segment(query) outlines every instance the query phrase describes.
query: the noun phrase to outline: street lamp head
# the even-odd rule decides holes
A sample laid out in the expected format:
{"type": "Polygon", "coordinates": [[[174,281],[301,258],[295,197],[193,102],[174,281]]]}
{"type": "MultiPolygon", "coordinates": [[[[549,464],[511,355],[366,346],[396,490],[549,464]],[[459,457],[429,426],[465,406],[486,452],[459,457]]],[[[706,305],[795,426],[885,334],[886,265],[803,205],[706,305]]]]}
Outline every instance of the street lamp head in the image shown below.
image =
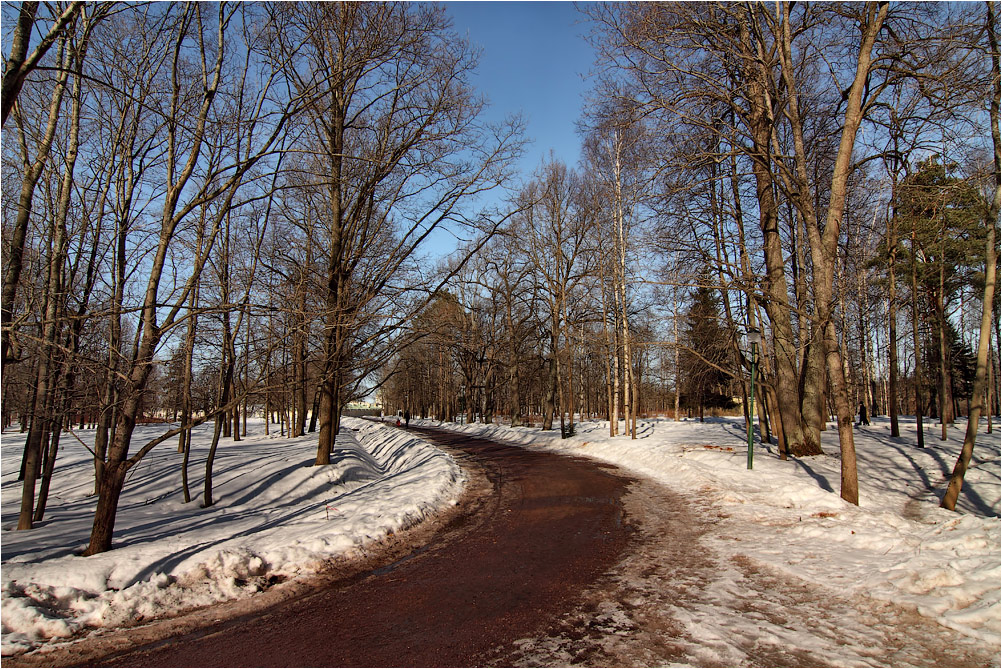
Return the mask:
{"type": "Polygon", "coordinates": [[[758,345],[762,344],[762,337],[760,332],[757,328],[751,327],[746,330],[746,337],[749,344],[758,345]]]}

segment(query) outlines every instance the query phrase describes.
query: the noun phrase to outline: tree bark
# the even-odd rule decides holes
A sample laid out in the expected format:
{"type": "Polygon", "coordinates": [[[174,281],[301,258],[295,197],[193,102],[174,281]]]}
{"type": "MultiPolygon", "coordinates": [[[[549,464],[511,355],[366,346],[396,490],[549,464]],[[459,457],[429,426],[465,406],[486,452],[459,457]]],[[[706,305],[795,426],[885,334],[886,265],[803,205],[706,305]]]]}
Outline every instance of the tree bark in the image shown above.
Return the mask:
{"type": "Polygon", "coordinates": [[[764,286],[766,312],[769,318],[776,361],[774,393],[783,425],[782,437],[787,452],[797,456],[821,454],[810,447],[803,436],[796,352],[792,328],[788,286],[785,269],[785,261],[779,227],[779,212],[774,193],[774,179],[770,167],[770,145],[774,129],[764,63],[752,44],[752,37],[746,23],[742,22],[739,27],[742,42],[750,50],[745,59],[748,64],[749,119],[752,143],[750,154],[755,185],[756,198],[759,206],[759,222],[763,237],[763,251],[766,268],[764,286]]]}
{"type": "Polygon", "coordinates": [[[808,227],[815,270],[814,282],[817,317],[823,328],[829,379],[837,412],[841,460],[841,497],[852,504],[858,504],[858,487],[853,429],[853,410],[849,403],[838,339],[831,310],[840,226],[844,214],[848,184],[852,169],[852,155],[856,135],[865,113],[863,98],[872,62],[872,51],[888,9],[887,2],[867,2],[861,22],[861,39],[854,81],[849,89],[843,128],[834,167],[829,205],[823,237],[815,226],[808,227]]]}
{"type": "Polygon", "coordinates": [[[983,405],[988,367],[991,363],[989,356],[989,348],[994,307],[994,294],[997,277],[998,251],[996,247],[996,228],[1002,212],[1002,136],[1000,126],[1000,100],[1002,96],[1002,81],[1000,77],[1000,49],[995,30],[998,24],[995,5],[989,0],[986,4],[986,29],[993,68],[993,89],[989,107],[994,154],[994,179],[995,193],[987,217],[987,233],[985,245],[985,282],[977,357],[976,373],[970,412],[963,446],[951,476],[950,482],[941,503],[942,508],[954,510],[964,482],[964,478],[972,455],[983,405]]]}

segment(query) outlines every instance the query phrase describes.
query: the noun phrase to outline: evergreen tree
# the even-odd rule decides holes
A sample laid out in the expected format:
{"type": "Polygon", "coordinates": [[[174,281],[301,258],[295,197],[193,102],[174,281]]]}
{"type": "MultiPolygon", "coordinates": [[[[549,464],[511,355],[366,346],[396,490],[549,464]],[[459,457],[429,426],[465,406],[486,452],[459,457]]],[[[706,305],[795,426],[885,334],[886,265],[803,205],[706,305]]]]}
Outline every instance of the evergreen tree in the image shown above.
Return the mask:
{"type": "Polygon", "coordinates": [[[901,259],[915,271],[919,301],[926,306],[918,310],[929,324],[929,348],[925,351],[927,378],[937,384],[925,397],[936,400],[930,407],[943,425],[942,439],[946,438],[946,424],[953,423],[958,392],[965,396],[970,392],[962,377],[957,375],[962,364],[955,364],[958,350],[950,341],[957,338],[949,317],[955,300],[962,288],[973,283],[980,266],[978,251],[984,246],[986,229],[983,223],[984,206],[974,182],[951,174],[955,166],[940,161],[940,156],[935,154],[917,165],[917,169],[905,179],[901,187],[898,211],[903,223],[902,228],[911,231],[909,244],[901,259]]]}
{"type": "MultiPolygon", "coordinates": [[[[962,341],[956,328],[951,321],[947,321],[945,331],[946,348],[947,354],[946,365],[950,396],[955,403],[961,404],[970,400],[976,371],[976,357],[970,346],[962,341]]],[[[938,417],[935,411],[942,379],[939,367],[939,355],[940,347],[938,330],[933,328],[926,346],[924,364],[929,371],[925,381],[926,389],[923,396],[931,398],[933,412],[929,414],[938,417]]]]}
{"type": "Polygon", "coordinates": [[[728,389],[731,376],[726,370],[729,358],[727,344],[729,337],[726,329],[722,324],[719,300],[711,288],[702,285],[691,294],[692,303],[685,316],[685,328],[681,358],[681,365],[683,376],[681,387],[681,404],[691,411],[696,410],[702,422],[706,408],[729,408],[734,404],[728,389]]]}

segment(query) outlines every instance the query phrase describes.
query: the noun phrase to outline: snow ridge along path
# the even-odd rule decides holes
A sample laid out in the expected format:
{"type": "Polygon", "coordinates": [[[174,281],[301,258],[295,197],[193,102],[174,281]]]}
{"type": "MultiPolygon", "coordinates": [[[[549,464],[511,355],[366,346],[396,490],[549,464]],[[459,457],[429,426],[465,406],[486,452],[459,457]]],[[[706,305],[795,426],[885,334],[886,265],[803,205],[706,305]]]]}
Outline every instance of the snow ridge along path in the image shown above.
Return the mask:
{"type": "MultiPolygon", "coordinates": [[[[17,476],[24,435],[10,432],[2,434],[2,650],[4,657],[76,635],[89,629],[122,626],[249,595],[287,579],[317,573],[335,557],[362,554],[364,547],[413,525],[443,507],[454,505],[462,490],[465,475],[451,456],[414,436],[370,421],[345,418],[331,467],[312,467],[316,435],[295,439],[264,435],[263,422],[250,423],[248,436],[239,442],[222,441],[214,467],[216,505],[207,509],[200,507],[205,457],[211,437],[211,425],[194,430],[190,467],[192,503],[182,503],[179,453],[168,443],[155,450],[130,473],[119,512],[114,550],[98,556],[79,557],[88,540],[94,505],[92,460],[89,452],[69,434],[63,440],[45,520],[30,531],[15,532],[21,488],[17,476]]],[[[137,427],[136,443],[161,433],[164,426],[137,427]]],[[[93,440],[93,429],[74,433],[83,441],[93,440]]]]}

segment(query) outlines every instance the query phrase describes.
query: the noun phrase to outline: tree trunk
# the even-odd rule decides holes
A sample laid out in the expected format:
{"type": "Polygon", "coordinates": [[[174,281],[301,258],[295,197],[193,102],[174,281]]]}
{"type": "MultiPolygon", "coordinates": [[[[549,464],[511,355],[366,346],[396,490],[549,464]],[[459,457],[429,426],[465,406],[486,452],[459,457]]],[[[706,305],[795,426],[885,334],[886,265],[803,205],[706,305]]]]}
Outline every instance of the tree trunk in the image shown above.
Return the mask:
{"type": "Polygon", "coordinates": [[[768,297],[765,306],[771,325],[772,339],[776,362],[774,395],[782,421],[784,446],[789,453],[798,456],[816,455],[820,454],[808,444],[803,436],[795,349],[788,305],[783,253],[778,228],[778,218],[773,197],[772,181],[767,168],[756,161],[754,168],[756,175],[756,187],[760,205],[760,221],[762,228],[767,272],[765,284],[768,297]]]}
{"type": "MultiPolygon", "coordinates": [[[[294,421],[292,433],[293,438],[305,435],[307,407],[307,374],[306,359],[305,322],[298,322],[294,338],[293,351],[293,372],[295,376],[294,391],[294,421]]],[[[302,290],[303,294],[299,307],[302,314],[305,314],[306,307],[305,286],[302,290]]]]}
{"type": "MultiPolygon", "coordinates": [[[[68,37],[64,36],[60,42],[58,63],[62,64],[53,90],[46,127],[33,162],[29,164],[27,155],[23,156],[21,188],[17,205],[17,210],[6,260],[7,268],[4,274],[0,307],[0,322],[2,342],[1,360],[4,365],[14,360],[10,337],[16,293],[23,266],[24,247],[32,211],[35,188],[45,168],[56,131],[63,97],[70,72],[69,61],[68,37]]],[[[5,97],[4,104],[8,102],[5,97]]]]}
{"type": "Polygon", "coordinates": [[[618,422],[617,399],[619,390],[618,375],[618,357],[615,328],[609,328],[609,312],[608,295],[604,261],[600,261],[599,266],[600,271],[601,307],[601,317],[604,349],[602,349],[605,362],[606,372],[607,418],[609,422],[610,437],[616,436],[618,429],[618,422]]]}
{"type": "Polygon", "coordinates": [[[62,409],[63,400],[57,398],[56,402],[55,417],[51,424],[51,428],[48,437],[48,446],[44,460],[37,504],[34,511],[34,523],[43,520],[47,503],[47,499],[56,462],[63,420],[62,409]]]}
{"type": "Polygon", "coordinates": [[[631,427],[632,431],[632,439],[637,439],[637,422],[639,410],[639,386],[640,370],[638,366],[638,372],[633,381],[632,386],[633,397],[632,398],[633,411],[631,427]]]}
{"type": "MultiPolygon", "coordinates": [[[[117,514],[119,500],[124,484],[127,471],[126,462],[117,462],[110,466],[106,466],[103,471],[91,535],[89,544],[82,555],[87,556],[111,550],[113,531],[117,514]]],[[[118,433],[125,435],[123,431],[118,433]]]]}
{"type": "Polygon", "coordinates": [[[845,209],[848,183],[852,170],[852,153],[857,132],[864,116],[863,96],[871,65],[873,47],[888,10],[888,3],[866,3],[861,27],[861,39],[854,80],[847,93],[847,102],[842,133],[833,171],[829,204],[823,236],[815,226],[808,226],[814,269],[814,282],[817,318],[823,329],[829,380],[837,413],[842,468],[841,483],[841,497],[852,504],[858,504],[858,488],[853,430],[853,410],[850,405],[839,345],[831,310],[840,226],[845,209]]]}
{"type": "Polygon", "coordinates": [[[802,428],[805,441],[811,450],[821,451],[821,433],[825,425],[826,417],[823,388],[825,384],[824,344],[822,334],[816,324],[810,324],[810,339],[804,350],[804,361],[802,373],[801,395],[802,428]]]}
{"type": "Polygon", "coordinates": [[[935,300],[935,308],[938,331],[939,347],[939,390],[938,394],[939,408],[939,416],[941,427],[941,434],[940,439],[944,441],[947,439],[947,425],[952,422],[951,418],[952,410],[948,388],[949,384],[948,357],[948,346],[946,340],[946,319],[944,303],[944,286],[945,258],[940,258],[940,281],[935,300]]]}
{"type": "MultiPolygon", "coordinates": [[[[233,441],[238,442],[241,440],[240,409],[238,404],[232,408],[232,433],[233,441]]],[[[232,385],[231,396],[236,397],[237,395],[237,390],[235,382],[232,385]]]]}
{"type": "MultiPolygon", "coordinates": [[[[863,402],[868,408],[871,417],[878,415],[878,411],[873,391],[871,360],[869,348],[869,335],[871,327],[867,314],[868,307],[866,275],[864,271],[859,271],[858,276],[860,351],[860,362],[863,390],[863,402]]],[[[876,221],[876,210],[874,216],[874,224],[876,221]]]]}
{"type": "Polygon", "coordinates": [[[320,400],[320,390],[319,386],[315,390],[312,405],[311,416],[308,431],[310,433],[314,433],[317,428],[320,400]]]}
{"type": "Polygon", "coordinates": [[[759,222],[763,237],[763,251],[766,269],[764,284],[766,312],[770,321],[776,364],[774,391],[783,426],[782,439],[788,452],[800,456],[821,454],[810,449],[803,436],[796,354],[790,312],[783,248],[779,228],[779,214],[774,192],[774,179],[770,166],[770,144],[774,130],[764,62],[757,56],[747,22],[740,22],[739,29],[742,43],[750,50],[746,55],[749,101],[751,108],[749,117],[752,145],[750,155],[759,211],[759,222]]]}
{"type": "Polygon", "coordinates": [[[557,380],[556,355],[556,351],[551,351],[551,355],[547,362],[547,370],[546,383],[544,392],[543,423],[542,429],[545,431],[553,430],[553,426],[555,410],[555,399],[557,380]]]}
{"type": "Polygon", "coordinates": [[[321,380],[319,388],[319,398],[320,402],[319,411],[319,420],[320,424],[317,455],[314,464],[318,466],[330,464],[330,455],[334,445],[335,437],[335,419],[334,372],[325,370],[324,376],[321,380]]]}
{"type": "Polygon", "coordinates": [[[989,356],[991,329],[994,307],[994,294],[997,277],[998,252],[996,248],[996,227],[1002,211],[1002,136],[1000,128],[1000,98],[1002,94],[1002,81],[1000,77],[1000,51],[995,31],[998,23],[994,3],[988,1],[986,12],[986,26],[993,66],[993,93],[990,103],[990,115],[994,154],[994,172],[995,192],[987,219],[987,233],[985,245],[985,282],[973,396],[963,447],[954,468],[948,488],[941,503],[942,508],[953,510],[963,486],[965,474],[972,456],[982,409],[982,397],[986,389],[987,368],[991,363],[989,356]]]}
{"type": "Polygon", "coordinates": [[[72,165],[76,152],[73,139],[79,126],[79,103],[75,103],[75,125],[71,130],[71,144],[61,189],[61,195],[57,214],[53,217],[49,229],[51,238],[44,304],[44,316],[41,341],[42,346],[38,369],[35,410],[27,441],[27,454],[20,512],[17,530],[31,529],[33,525],[36,482],[42,463],[43,432],[51,434],[55,417],[55,398],[59,365],[55,359],[58,354],[58,344],[64,315],[62,305],[62,278],[68,243],[66,219],[71,189],[72,165]],[[40,405],[42,411],[40,417],[36,411],[40,405]]]}
{"type": "Polygon", "coordinates": [[[674,419],[677,423],[679,419],[680,405],[680,394],[679,381],[681,377],[680,346],[678,321],[681,304],[676,301],[676,307],[673,316],[673,320],[675,343],[675,358],[674,405],[674,419]]]}
{"type": "MultiPolygon", "coordinates": [[[[203,493],[203,508],[208,508],[214,505],[213,494],[213,469],[215,457],[221,434],[224,426],[228,421],[227,412],[223,411],[219,411],[216,416],[214,422],[214,427],[212,439],[206,459],[203,493]]],[[[223,393],[224,402],[228,391],[223,393]]]]}
{"type": "Polygon", "coordinates": [[[916,244],[916,229],[914,219],[911,234],[911,242],[913,251],[911,255],[911,280],[912,306],[911,313],[913,345],[915,353],[915,368],[914,372],[915,380],[915,403],[917,447],[925,448],[924,437],[923,412],[924,408],[923,387],[922,343],[920,338],[919,325],[918,270],[918,260],[915,252],[916,244]]]}
{"type": "MultiPolygon", "coordinates": [[[[982,410],[986,383],[988,359],[988,344],[991,334],[991,328],[995,282],[997,269],[997,252],[995,248],[995,240],[996,234],[995,223],[998,219],[1000,210],[1000,197],[1002,190],[997,187],[991,216],[988,222],[988,231],[986,243],[986,280],[979,340],[976,372],[970,412],[963,447],[954,468],[947,491],[940,504],[943,508],[954,510],[958,498],[963,486],[965,476],[972,454],[982,410]]],[[[997,126],[997,116],[992,122],[997,126]]]]}
{"type": "Polygon", "coordinates": [[[991,343],[989,340],[988,363],[988,382],[985,399],[986,403],[987,423],[987,433],[991,434],[993,431],[993,411],[995,404],[996,391],[995,368],[991,343]]]}
{"type": "Polygon", "coordinates": [[[103,471],[89,544],[82,555],[87,556],[110,550],[119,501],[129,467],[127,455],[135,427],[135,417],[139,412],[141,400],[134,394],[130,394],[125,400],[118,415],[113,438],[109,446],[108,458],[103,471]]]}

